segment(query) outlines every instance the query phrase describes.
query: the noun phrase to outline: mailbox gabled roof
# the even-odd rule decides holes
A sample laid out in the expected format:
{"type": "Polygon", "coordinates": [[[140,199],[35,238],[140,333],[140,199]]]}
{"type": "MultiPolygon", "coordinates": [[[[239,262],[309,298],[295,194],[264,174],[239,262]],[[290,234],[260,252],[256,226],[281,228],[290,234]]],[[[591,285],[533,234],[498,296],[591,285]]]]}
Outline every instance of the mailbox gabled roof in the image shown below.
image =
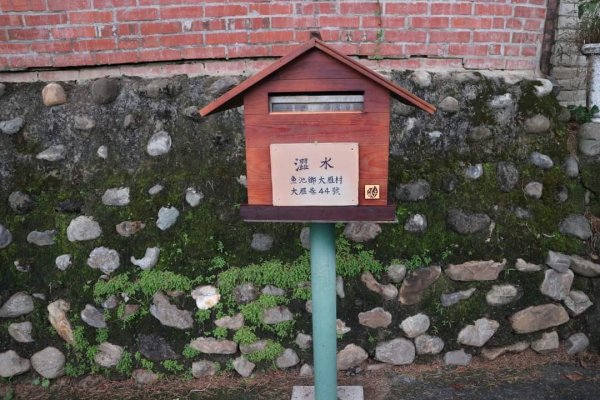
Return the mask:
{"type": "Polygon", "coordinates": [[[323,52],[358,72],[367,78],[386,88],[391,94],[396,99],[414,106],[423,110],[429,113],[435,112],[436,108],[432,105],[410,92],[349,57],[330,47],[320,40],[313,37],[312,39],[300,46],[292,52],[281,58],[235,87],[204,107],[200,111],[200,115],[205,116],[217,112],[240,106],[243,104],[243,94],[249,89],[286,65],[290,63],[311,49],[317,49],[323,52]]]}

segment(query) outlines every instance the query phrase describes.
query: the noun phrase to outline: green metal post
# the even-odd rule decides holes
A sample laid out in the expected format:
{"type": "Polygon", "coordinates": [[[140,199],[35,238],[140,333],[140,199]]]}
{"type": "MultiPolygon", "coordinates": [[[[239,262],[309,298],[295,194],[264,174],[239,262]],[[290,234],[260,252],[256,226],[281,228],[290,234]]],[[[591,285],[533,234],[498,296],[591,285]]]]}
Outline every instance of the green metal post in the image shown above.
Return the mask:
{"type": "Polygon", "coordinates": [[[336,269],[334,224],[328,223],[310,223],[312,302],[313,346],[315,389],[315,400],[336,400],[337,396],[336,336],[336,269]]]}

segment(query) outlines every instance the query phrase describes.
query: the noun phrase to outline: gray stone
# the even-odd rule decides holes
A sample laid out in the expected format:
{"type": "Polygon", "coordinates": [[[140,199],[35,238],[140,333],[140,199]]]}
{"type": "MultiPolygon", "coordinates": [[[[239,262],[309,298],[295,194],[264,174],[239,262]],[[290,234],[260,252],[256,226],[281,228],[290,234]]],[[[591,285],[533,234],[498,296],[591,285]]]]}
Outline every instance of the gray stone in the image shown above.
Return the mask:
{"type": "Polygon", "coordinates": [[[153,268],[157,263],[159,259],[160,252],[160,248],[156,247],[147,248],[145,252],[144,257],[140,259],[136,259],[135,257],[131,256],[130,261],[133,265],[139,266],[142,270],[147,270],[153,268]]]}
{"type": "Polygon", "coordinates": [[[520,207],[515,207],[513,211],[514,214],[517,218],[522,219],[531,219],[532,217],[532,212],[528,209],[527,209],[520,207]]]}
{"type": "Polygon", "coordinates": [[[465,168],[463,173],[465,177],[466,178],[472,180],[476,180],[480,178],[483,174],[483,165],[479,163],[480,164],[470,165],[465,168]]]}
{"type": "Polygon", "coordinates": [[[536,96],[540,98],[549,95],[552,91],[554,86],[552,82],[553,81],[551,81],[547,79],[539,79],[534,83],[539,83],[539,84],[535,86],[535,92],[536,96]]]}
{"type": "Polygon", "coordinates": [[[194,188],[190,187],[186,189],[185,195],[185,199],[188,204],[192,207],[197,207],[200,203],[204,197],[204,194],[200,191],[194,188]]]}
{"type": "Polygon", "coordinates": [[[225,316],[220,318],[215,321],[216,326],[228,329],[235,330],[239,330],[244,326],[245,322],[244,316],[240,313],[230,316],[225,316]]]}
{"type": "Polygon", "coordinates": [[[515,186],[518,182],[519,178],[519,171],[513,163],[507,162],[499,162],[497,165],[497,181],[501,192],[510,192],[515,186]]]}
{"type": "Polygon", "coordinates": [[[460,109],[460,104],[456,98],[449,96],[445,98],[438,104],[438,108],[442,111],[446,113],[455,113],[459,111],[460,109]]]}
{"type": "Polygon", "coordinates": [[[118,97],[120,89],[119,86],[118,81],[114,79],[105,78],[102,78],[95,80],[91,87],[91,95],[92,101],[96,104],[107,104],[112,102],[118,97]]]}
{"type": "Polygon", "coordinates": [[[23,273],[30,273],[32,269],[31,261],[27,260],[16,260],[12,263],[14,264],[16,270],[23,273]]]}
{"type": "Polygon", "coordinates": [[[245,355],[258,352],[263,351],[265,350],[268,344],[268,340],[261,340],[248,344],[240,344],[240,352],[245,355]]]}
{"type": "Polygon", "coordinates": [[[117,296],[115,295],[111,295],[102,303],[102,307],[105,309],[111,310],[116,308],[119,304],[119,300],[117,296]]]}
{"type": "Polygon", "coordinates": [[[13,211],[19,214],[23,214],[27,213],[33,209],[34,203],[32,198],[27,194],[23,192],[19,191],[15,191],[10,194],[8,199],[9,205],[13,211]]]}
{"type": "Polygon", "coordinates": [[[14,350],[9,350],[0,354],[0,377],[5,378],[11,378],[18,375],[22,374],[30,370],[31,366],[30,361],[25,358],[21,358],[14,350]]]}
{"type": "Polygon", "coordinates": [[[314,374],[313,367],[308,364],[303,364],[300,370],[299,376],[302,377],[313,377],[314,374]]]}
{"type": "Polygon", "coordinates": [[[54,145],[41,152],[37,154],[36,159],[43,160],[53,162],[63,160],[66,156],[66,147],[63,145],[54,145]]]}
{"type": "Polygon", "coordinates": [[[168,342],[164,337],[153,334],[142,334],[139,338],[139,350],[142,355],[149,360],[155,361],[159,361],[171,359],[177,359],[178,357],[177,353],[172,348],[168,342]]]}
{"type": "Polygon", "coordinates": [[[394,299],[398,294],[398,289],[392,284],[382,284],[378,282],[370,272],[367,271],[362,273],[361,280],[365,285],[368,289],[382,296],[388,300],[394,299]]]}
{"type": "Polygon", "coordinates": [[[459,332],[457,343],[465,345],[479,347],[483,346],[495,333],[499,327],[500,324],[496,321],[485,318],[482,318],[475,321],[474,325],[468,325],[459,332]]]}
{"type": "Polygon", "coordinates": [[[115,226],[117,233],[121,236],[125,237],[129,237],[137,233],[147,226],[141,221],[123,221],[115,226]]]}
{"type": "Polygon", "coordinates": [[[87,263],[91,268],[95,269],[99,269],[106,274],[110,274],[119,268],[120,264],[119,253],[115,250],[104,247],[98,247],[93,249],[88,258],[87,263]]]}
{"type": "Polygon", "coordinates": [[[311,348],[312,346],[312,336],[307,334],[302,333],[298,333],[296,337],[295,342],[297,344],[299,348],[303,350],[307,350],[311,348]]]}
{"type": "Polygon", "coordinates": [[[179,89],[177,83],[161,78],[152,81],[145,85],[145,87],[141,89],[140,93],[149,98],[157,99],[164,95],[169,96],[176,94],[179,89]]]}
{"type": "Polygon", "coordinates": [[[143,369],[137,369],[132,371],[132,377],[135,382],[139,385],[144,385],[151,384],[159,380],[159,375],[149,370],[143,369]]]}
{"type": "Polygon", "coordinates": [[[474,142],[478,142],[486,140],[492,137],[492,132],[488,127],[484,126],[479,126],[470,130],[467,137],[470,141],[474,142]]]}
{"type": "Polygon", "coordinates": [[[583,155],[593,157],[600,155],[600,123],[591,122],[581,125],[578,133],[579,139],[579,150],[583,155]]]}
{"type": "Polygon", "coordinates": [[[569,321],[569,317],[566,311],[561,305],[553,304],[543,304],[545,305],[532,306],[513,314],[509,319],[513,330],[518,333],[530,333],[561,325],[569,321]]]}
{"type": "Polygon", "coordinates": [[[387,274],[390,280],[395,283],[399,283],[402,282],[406,275],[406,268],[404,265],[400,264],[391,264],[387,269],[387,274]]]}
{"type": "Polygon", "coordinates": [[[12,243],[12,235],[10,231],[2,225],[0,223],[0,249],[6,248],[8,246],[12,243]]]}
{"type": "Polygon", "coordinates": [[[397,199],[401,201],[414,202],[424,200],[430,196],[431,192],[431,188],[429,183],[422,179],[421,179],[405,184],[399,184],[395,191],[395,195],[397,199]]]}
{"type": "Polygon", "coordinates": [[[72,263],[70,254],[65,254],[58,256],[55,260],[55,267],[61,271],[66,271],[72,263]]]}
{"type": "Polygon", "coordinates": [[[5,93],[6,89],[6,85],[4,83],[0,83],[0,97],[2,97],[5,93]]]}
{"type": "Polygon", "coordinates": [[[96,153],[98,156],[99,157],[103,159],[107,159],[108,157],[108,150],[107,146],[103,145],[102,145],[100,146],[99,146],[96,153]]]}
{"type": "Polygon", "coordinates": [[[504,268],[506,264],[506,258],[501,262],[496,262],[492,260],[484,261],[471,261],[461,264],[450,264],[446,270],[446,275],[451,279],[457,281],[483,281],[496,280],[499,274],[504,268]]]}
{"type": "Polygon", "coordinates": [[[486,301],[488,305],[493,306],[500,306],[508,304],[514,301],[518,296],[518,288],[510,284],[504,284],[502,285],[493,285],[490,291],[486,295],[486,301]]]}
{"type": "Polygon", "coordinates": [[[238,348],[237,343],[227,340],[219,340],[214,338],[208,337],[200,337],[195,339],[190,342],[190,347],[200,352],[207,354],[235,354],[238,348]]]}
{"type": "Polygon", "coordinates": [[[172,141],[171,137],[166,131],[161,131],[151,136],[146,149],[148,154],[153,157],[160,156],[166,154],[170,151],[172,145],[172,141]]]}
{"type": "Polygon", "coordinates": [[[375,359],[388,364],[397,365],[407,365],[412,363],[415,358],[415,348],[412,342],[403,338],[397,338],[392,340],[380,343],[376,346],[375,355],[375,359]]]}
{"type": "Polygon", "coordinates": [[[336,319],[336,334],[339,335],[343,335],[351,331],[351,328],[346,326],[345,322],[339,319],[336,319]]]}
{"type": "Polygon", "coordinates": [[[182,112],[183,115],[188,118],[195,121],[200,121],[201,117],[199,113],[199,107],[197,106],[188,106],[183,109],[182,112]]]}
{"type": "Polygon", "coordinates": [[[106,190],[102,197],[102,204],[110,206],[127,206],[130,202],[130,191],[129,187],[121,187],[117,188],[112,188],[106,190]]]}
{"type": "MultiPolygon", "coordinates": [[[[408,317],[401,322],[400,327],[409,338],[414,338],[423,334],[429,329],[430,325],[430,321],[428,316],[422,313],[420,313],[413,316],[408,317]]],[[[391,314],[390,317],[391,320],[391,314]]]]}
{"type": "Polygon", "coordinates": [[[276,366],[281,369],[285,369],[293,367],[297,365],[300,361],[300,360],[296,352],[290,348],[286,348],[280,356],[276,358],[275,363],[276,366]]]}
{"type": "Polygon", "coordinates": [[[359,324],[375,329],[378,328],[384,328],[388,327],[391,323],[392,319],[392,315],[381,307],[377,307],[369,311],[359,313],[358,316],[359,324]]]}
{"type": "Polygon", "coordinates": [[[94,120],[87,116],[77,115],[74,118],[74,123],[73,125],[75,129],[79,130],[88,131],[94,128],[95,124],[94,120]]]}
{"type": "Polygon", "coordinates": [[[155,185],[151,187],[148,191],[149,195],[154,196],[161,192],[164,188],[163,186],[159,184],[155,184],[155,185]]]}
{"type": "Polygon", "coordinates": [[[524,123],[524,127],[526,132],[535,134],[544,133],[550,129],[551,125],[551,121],[546,117],[538,114],[533,117],[527,119],[524,123]]]}
{"type": "Polygon", "coordinates": [[[471,363],[472,356],[464,351],[464,349],[452,351],[445,353],[444,358],[444,364],[447,365],[466,366],[471,363]]]}
{"type": "Polygon", "coordinates": [[[549,169],[553,167],[554,165],[552,159],[548,156],[539,152],[535,151],[536,152],[532,152],[529,158],[530,163],[537,167],[541,168],[542,169],[549,169]]]}
{"type": "Polygon", "coordinates": [[[575,316],[580,315],[593,305],[588,296],[584,292],[576,290],[572,290],[567,297],[564,298],[564,303],[570,315],[575,316]]]}
{"type": "Polygon", "coordinates": [[[488,215],[481,213],[468,213],[460,209],[449,209],[446,222],[451,229],[457,233],[465,235],[486,231],[489,227],[491,223],[491,219],[488,215]]]}
{"type": "Polygon", "coordinates": [[[555,200],[556,198],[557,203],[561,204],[567,201],[569,197],[569,192],[567,187],[563,185],[560,185],[555,195],[555,200]]]}
{"type": "Polygon", "coordinates": [[[179,211],[174,207],[161,207],[158,213],[158,217],[156,222],[156,226],[161,230],[164,231],[168,229],[174,225],[177,220],[179,216],[179,211]]]}
{"type": "Polygon", "coordinates": [[[565,299],[569,294],[574,277],[573,271],[569,270],[563,273],[558,272],[552,269],[547,269],[545,272],[545,277],[543,282],[540,287],[541,293],[555,300],[559,301],[565,299]]]}
{"type": "Polygon", "coordinates": [[[283,306],[277,306],[265,309],[264,308],[262,315],[262,319],[263,323],[268,324],[277,324],[282,322],[289,321],[293,320],[293,315],[287,307],[283,306]]]}
{"type": "Polygon", "coordinates": [[[224,76],[218,78],[208,89],[207,91],[215,96],[215,97],[224,93],[240,83],[240,78],[236,76],[224,76]]]}
{"type": "Polygon", "coordinates": [[[483,348],[481,352],[482,356],[488,360],[492,361],[496,359],[502,355],[506,353],[520,353],[524,351],[529,348],[529,343],[525,341],[521,341],[508,346],[487,348],[483,348]]]}
{"type": "Polygon", "coordinates": [[[345,348],[339,351],[337,355],[337,370],[347,370],[356,367],[361,364],[368,359],[368,355],[366,351],[362,348],[354,344],[348,344],[345,348]]]}
{"type": "Polygon", "coordinates": [[[45,231],[33,231],[28,234],[27,238],[27,242],[39,246],[50,246],[55,244],[55,239],[57,232],[54,230],[47,230],[45,231]]]}
{"type": "Polygon", "coordinates": [[[442,339],[438,337],[424,334],[415,338],[415,346],[417,355],[422,355],[429,354],[433,355],[441,353],[444,347],[444,343],[442,339]]]}
{"type": "Polygon", "coordinates": [[[218,290],[215,286],[209,285],[204,285],[196,288],[191,292],[191,296],[196,302],[196,306],[201,310],[207,310],[214,307],[220,302],[221,296],[218,290]]]}
{"type": "Polygon", "coordinates": [[[82,320],[87,324],[95,328],[106,328],[106,321],[104,316],[98,309],[88,303],[82,311],[80,315],[82,320]]]}
{"type": "Polygon", "coordinates": [[[103,342],[98,346],[96,356],[95,354],[94,360],[97,364],[105,368],[109,368],[114,367],[118,364],[122,357],[125,350],[120,346],[107,342],[103,342]]]}
{"type": "Polygon", "coordinates": [[[93,240],[101,236],[102,230],[100,226],[92,217],[84,216],[79,216],[72,220],[69,225],[67,229],[67,234],[68,240],[72,242],[77,241],[82,241],[93,240]]]}
{"type": "Polygon", "coordinates": [[[345,298],[344,283],[344,281],[342,277],[341,276],[337,276],[336,279],[336,292],[337,296],[341,299],[345,298]]]}
{"type": "Polygon", "coordinates": [[[566,176],[570,178],[577,178],[579,175],[579,166],[577,161],[574,157],[570,156],[565,159],[565,160],[563,164],[563,169],[565,173],[566,176]]]}
{"type": "Polygon", "coordinates": [[[404,280],[400,289],[398,298],[401,303],[407,305],[417,304],[421,299],[424,291],[439,278],[442,269],[438,266],[430,266],[411,271],[404,280]]]}
{"type": "Polygon", "coordinates": [[[535,272],[540,271],[542,270],[542,266],[537,264],[529,263],[524,260],[520,258],[516,260],[515,267],[518,271],[525,272],[535,272]]]}
{"type": "Polygon", "coordinates": [[[349,240],[360,243],[369,241],[374,239],[382,232],[380,225],[376,223],[370,222],[354,222],[346,224],[344,231],[344,236],[349,240]]]}
{"type": "Polygon", "coordinates": [[[476,288],[471,288],[466,290],[455,292],[447,294],[442,294],[440,297],[441,304],[445,307],[448,307],[458,303],[460,301],[464,300],[469,299],[476,290],[476,288]]]}
{"type": "Polygon", "coordinates": [[[426,230],[428,225],[427,220],[425,216],[421,214],[412,214],[407,220],[404,226],[405,230],[412,233],[422,233],[426,230]]]}
{"type": "Polygon", "coordinates": [[[238,304],[246,304],[253,301],[257,298],[259,293],[257,288],[251,283],[244,283],[237,285],[234,289],[234,295],[235,299],[238,304]]]}
{"type": "Polygon", "coordinates": [[[58,299],[47,306],[49,321],[61,338],[71,345],[75,345],[75,341],[72,328],[66,312],[70,311],[70,304],[66,301],[62,299],[58,299]]]}
{"type": "Polygon", "coordinates": [[[259,233],[254,233],[252,237],[251,248],[257,251],[265,252],[271,250],[272,246],[273,246],[274,240],[272,236],[267,234],[259,233]]]}
{"type": "Polygon", "coordinates": [[[21,129],[24,124],[24,119],[20,117],[16,117],[10,120],[0,121],[0,133],[5,133],[3,134],[12,135],[18,133],[21,129]]]}
{"type": "Polygon", "coordinates": [[[459,179],[458,181],[458,177],[454,174],[451,173],[449,174],[444,175],[442,182],[442,188],[445,192],[450,193],[454,191],[458,185],[459,179]]]}
{"type": "Polygon", "coordinates": [[[566,342],[567,348],[567,354],[572,355],[577,354],[585,350],[589,345],[589,340],[585,334],[580,332],[573,334],[568,338],[566,342]]]}
{"type": "Polygon", "coordinates": [[[35,341],[32,337],[32,331],[33,327],[31,322],[26,321],[19,323],[13,323],[8,326],[8,332],[11,337],[16,341],[20,343],[30,343],[35,341]]]}
{"type": "Polygon", "coordinates": [[[240,356],[233,361],[233,366],[236,371],[239,374],[243,377],[249,377],[252,373],[254,369],[257,365],[247,360],[244,356],[240,356]]]}
{"type": "Polygon", "coordinates": [[[31,364],[34,370],[43,377],[47,379],[55,379],[65,374],[64,373],[65,357],[61,351],[54,347],[46,347],[46,348],[32,355],[31,360],[31,364]]]}
{"type": "Polygon", "coordinates": [[[134,128],[136,125],[136,119],[134,115],[133,114],[129,114],[125,116],[123,120],[123,126],[125,129],[134,128]]]}
{"type": "Polygon", "coordinates": [[[577,255],[571,255],[571,268],[576,274],[592,278],[600,276],[600,264],[593,263],[592,261],[583,258],[577,255]]]}
{"type": "Polygon", "coordinates": [[[559,348],[559,337],[556,331],[548,332],[542,334],[541,338],[531,342],[531,348],[535,351],[542,354],[547,353],[551,351],[559,348]]]}
{"type": "Polygon", "coordinates": [[[67,97],[65,92],[62,86],[57,83],[49,83],[43,88],[42,93],[42,98],[44,105],[49,107],[63,104],[67,102],[67,97]]]}
{"type": "Polygon", "coordinates": [[[197,361],[192,363],[192,374],[195,378],[199,378],[207,376],[211,376],[216,375],[220,368],[220,366],[218,363],[204,360],[200,360],[202,361],[197,361]]]}
{"type": "Polygon", "coordinates": [[[10,297],[2,306],[0,309],[0,318],[12,318],[20,316],[29,314],[34,310],[34,306],[33,299],[30,295],[24,292],[17,292],[10,297]]]}
{"type": "Polygon", "coordinates": [[[571,259],[569,256],[562,253],[552,251],[548,251],[548,254],[545,262],[547,266],[559,272],[566,272],[569,268],[571,264],[571,259]]]}
{"type": "Polygon", "coordinates": [[[506,94],[494,96],[490,101],[489,104],[491,108],[496,109],[500,109],[509,107],[514,103],[513,100],[512,95],[509,93],[504,93],[506,94]]]}
{"type": "Polygon", "coordinates": [[[426,88],[430,87],[432,83],[432,79],[430,73],[426,71],[422,70],[417,70],[412,73],[409,77],[409,79],[413,82],[420,88],[426,88]]]}
{"type": "Polygon", "coordinates": [[[539,199],[542,197],[543,189],[543,184],[539,182],[529,182],[525,187],[525,194],[530,197],[535,199],[539,199]]]}
{"type": "Polygon", "coordinates": [[[561,233],[571,235],[576,237],[581,240],[587,240],[592,237],[592,233],[589,221],[582,215],[575,214],[571,214],[561,221],[559,225],[559,230],[561,233]]]}
{"type": "Polygon", "coordinates": [[[193,319],[190,311],[178,309],[175,305],[172,305],[164,294],[157,292],[153,297],[153,303],[150,307],[150,312],[155,318],[159,320],[162,325],[183,330],[190,329],[193,327],[193,319]]]}
{"type": "Polygon", "coordinates": [[[300,233],[300,241],[303,248],[307,250],[310,250],[310,228],[308,227],[303,227],[300,233]]]}

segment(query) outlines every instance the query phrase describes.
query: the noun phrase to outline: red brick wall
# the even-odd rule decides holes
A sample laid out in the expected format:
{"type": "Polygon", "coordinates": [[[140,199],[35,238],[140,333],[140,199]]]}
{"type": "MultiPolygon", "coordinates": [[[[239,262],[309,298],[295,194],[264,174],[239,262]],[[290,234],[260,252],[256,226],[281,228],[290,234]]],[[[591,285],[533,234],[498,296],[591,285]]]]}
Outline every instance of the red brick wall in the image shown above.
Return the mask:
{"type": "Polygon", "coordinates": [[[391,0],[351,1],[183,0],[0,0],[0,70],[17,70],[35,67],[61,67],[122,64],[156,61],[247,58],[280,56],[288,52],[293,45],[308,39],[310,31],[319,30],[323,39],[348,54],[375,59],[395,60],[392,65],[405,68],[438,67],[485,69],[534,70],[538,66],[547,0],[519,0],[425,1],[391,0]]]}

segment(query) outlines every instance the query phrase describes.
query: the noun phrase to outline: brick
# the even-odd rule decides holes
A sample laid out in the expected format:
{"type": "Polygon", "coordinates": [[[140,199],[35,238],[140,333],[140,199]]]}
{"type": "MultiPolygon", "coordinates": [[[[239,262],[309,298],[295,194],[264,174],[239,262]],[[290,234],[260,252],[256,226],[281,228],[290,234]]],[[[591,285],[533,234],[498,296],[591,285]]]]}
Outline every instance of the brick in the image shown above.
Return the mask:
{"type": "Polygon", "coordinates": [[[47,0],[47,4],[48,10],[52,11],[67,10],[78,10],[89,9],[92,7],[91,0],[47,0]]]}
{"type": "Polygon", "coordinates": [[[110,11],[86,11],[82,12],[69,12],[69,22],[72,24],[90,24],[105,23],[109,23],[113,21],[113,13],[110,11]]]}
{"type": "Polygon", "coordinates": [[[71,41],[50,41],[52,42],[33,43],[31,46],[31,51],[39,53],[61,53],[74,51],[73,50],[71,41]]]}
{"type": "Polygon", "coordinates": [[[228,32],[224,33],[205,33],[205,44],[226,44],[243,43],[247,43],[247,33],[243,32],[231,33],[228,32]]]}
{"type": "Polygon", "coordinates": [[[73,45],[74,50],[78,52],[100,51],[103,50],[112,50],[116,48],[116,44],[114,39],[95,39],[91,40],[79,40],[74,42],[73,45]]]}
{"type": "Polygon", "coordinates": [[[117,48],[121,50],[128,50],[135,49],[139,47],[140,47],[140,41],[141,40],[132,38],[133,39],[127,39],[119,38],[117,44],[117,48]]]}
{"type": "Polygon", "coordinates": [[[438,44],[422,44],[418,45],[412,44],[406,44],[405,47],[405,51],[407,55],[413,56],[417,55],[438,56],[443,56],[447,53],[444,45],[438,44]]]}
{"type": "Polygon", "coordinates": [[[266,17],[261,18],[237,18],[233,20],[234,24],[233,29],[236,30],[253,30],[270,29],[270,19],[266,17]]]}
{"type": "Polygon", "coordinates": [[[166,34],[181,33],[181,22],[144,22],[140,24],[140,30],[142,35],[166,34]]]}
{"type": "Polygon", "coordinates": [[[94,9],[103,8],[115,8],[132,7],[137,6],[136,0],[93,0],[93,5],[94,9]]]}
{"type": "Polygon", "coordinates": [[[427,32],[423,31],[399,30],[395,31],[386,31],[384,34],[384,40],[387,42],[411,42],[422,43],[426,42],[427,36],[427,32]]]}
{"type": "Polygon", "coordinates": [[[246,6],[238,5],[222,5],[208,6],[208,4],[205,8],[205,12],[204,17],[223,17],[236,16],[247,15],[248,11],[246,6]]]}
{"type": "Polygon", "coordinates": [[[27,14],[23,16],[27,26],[43,26],[63,24],[67,22],[67,15],[64,13],[48,13],[46,14],[27,14]]]}
{"type": "Polygon", "coordinates": [[[488,47],[488,54],[491,55],[503,55],[503,46],[499,44],[489,44],[488,47]]]}
{"type": "Polygon", "coordinates": [[[517,17],[530,18],[534,18],[545,19],[546,13],[545,8],[537,7],[528,7],[516,6],[514,12],[514,16],[517,17]]]}
{"type": "Polygon", "coordinates": [[[503,47],[503,51],[505,56],[516,56],[520,55],[520,45],[506,45],[506,43],[503,47]]]}
{"type": "Polygon", "coordinates": [[[154,20],[158,19],[158,8],[135,8],[137,9],[117,10],[117,21],[135,21],[154,20]]]}
{"type": "Polygon", "coordinates": [[[15,56],[9,57],[9,63],[12,68],[19,68],[40,67],[44,67],[52,65],[52,57],[45,55],[28,55],[26,56],[15,56]]]}
{"type": "Polygon", "coordinates": [[[465,58],[463,61],[464,68],[469,69],[505,69],[506,61],[502,58],[495,58],[487,57],[485,58],[465,58]]]}
{"type": "Polygon", "coordinates": [[[209,19],[211,20],[193,21],[191,31],[208,31],[225,30],[225,21],[222,19],[209,19]]]}
{"type": "Polygon", "coordinates": [[[351,16],[352,17],[338,16],[319,16],[318,20],[319,26],[323,27],[323,28],[327,27],[346,28],[358,28],[360,23],[359,17],[351,16]]]}
{"type": "Polygon", "coordinates": [[[46,5],[44,0],[0,0],[0,12],[11,12],[34,11],[46,11],[46,5]]]}
{"type": "Polygon", "coordinates": [[[0,27],[19,26],[23,26],[24,24],[22,15],[14,14],[7,14],[3,15],[0,15],[0,27]]]}
{"type": "Polygon", "coordinates": [[[505,19],[503,18],[494,18],[493,21],[492,28],[495,29],[504,29],[505,27],[505,19]]]}
{"type": "Polygon", "coordinates": [[[405,28],[406,26],[406,22],[407,18],[405,17],[393,16],[394,17],[388,16],[386,16],[381,18],[382,27],[385,28],[396,29],[401,28],[405,28]]]}
{"type": "Polygon", "coordinates": [[[173,49],[163,49],[161,50],[143,50],[138,53],[139,60],[144,62],[149,61],[161,61],[176,60],[181,59],[181,51],[173,49]]]}
{"type": "Polygon", "coordinates": [[[97,53],[95,57],[96,59],[96,63],[101,65],[103,64],[108,65],[115,64],[119,64],[134,63],[138,61],[138,52],[111,52],[109,53],[97,53]]]}
{"type": "Polygon", "coordinates": [[[381,13],[381,7],[378,3],[370,2],[342,2],[340,5],[340,14],[344,15],[353,14],[370,14],[381,13]]]}
{"type": "Polygon", "coordinates": [[[140,32],[138,24],[132,23],[128,24],[120,24],[116,25],[116,29],[117,35],[118,37],[137,36],[141,33],[140,32]]]}
{"type": "Polygon", "coordinates": [[[512,18],[510,18],[506,20],[505,26],[507,29],[520,30],[521,30],[524,24],[522,19],[512,18]]]}
{"type": "Polygon", "coordinates": [[[293,9],[292,4],[288,3],[263,3],[259,4],[249,4],[249,14],[255,13],[255,12],[261,15],[285,15],[292,14],[293,9]]]}
{"type": "Polygon", "coordinates": [[[427,2],[410,2],[406,3],[385,3],[385,9],[383,15],[400,15],[407,16],[424,15],[428,13],[428,6],[427,2]]]}
{"type": "Polygon", "coordinates": [[[191,45],[201,45],[203,42],[203,38],[201,33],[196,33],[194,34],[170,35],[164,35],[160,36],[160,41],[162,46],[167,47],[177,47],[191,45]]]}
{"type": "Polygon", "coordinates": [[[29,51],[30,47],[31,46],[27,43],[2,42],[0,42],[0,54],[6,53],[7,54],[11,53],[9,54],[25,53],[29,51]]]}
{"type": "Polygon", "coordinates": [[[331,14],[337,13],[337,10],[335,2],[325,2],[321,1],[321,2],[306,3],[298,4],[296,14],[306,15],[331,14]]]}
{"type": "Polygon", "coordinates": [[[382,18],[378,17],[370,16],[362,16],[360,22],[360,26],[363,28],[380,28],[382,25],[382,18]]]}
{"type": "Polygon", "coordinates": [[[7,30],[8,36],[10,40],[30,40],[49,39],[49,33],[47,29],[36,28],[30,29],[14,29],[12,28],[7,30]]]}
{"type": "Polygon", "coordinates": [[[463,69],[463,64],[462,59],[444,58],[439,59],[435,59],[427,58],[422,61],[423,68],[434,69],[463,69]]]}
{"type": "Polygon", "coordinates": [[[506,63],[506,67],[507,69],[516,70],[535,70],[537,66],[537,64],[535,60],[528,60],[518,59],[516,60],[507,60],[506,63]]]}
{"type": "Polygon", "coordinates": [[[429,34],[430,39],[429,40],[430,43],[467,43],[471,41],[471,31],[430,31],[429,34]]]}
{"type": "Polygon", "coordinates": [[[510,42],[510,32],[486,31],[476,31],[473,35],[473,42],[489,42],[493,43],[502,42],[510,42]]]}
{"type": "MultiPolygon", "coordinates": [[[[431,3],[431,15],[472,15],[472,3],[431,3]]],[[[477,12],[476,15],[480,15],[477,12]]]]}
{"type": "Polygon", "coordinates": [[[295,47],[294,45],[290,44],[275,44],[271,46],[270,47],[270,54],[271,56],[280,57],[285,55],[291,52],[295,47]]]}
{"type": "Polygon", "coordinates": [[[243,58],[258,57],[266,55],[270,55],[270,46],[256,45],[241,45],[227,48],[227,57],[234,58],[243,58]]]}
{"type": "Polygon", "coordinates": [[[492,27],[493,19],[491,18],[466,17],[455,17],[451,19],[450,27],[454,28],[463,29],[489,29],[492,27]]]}
{"type": "Polygon", "coordinates": [[[531,46],[523,45],[521,48],[521,55],[527,57],[536,57],[537,55],[537,46],[531,46]]]}
{"type": "Polygon", "coordinates": [[[88,26],[84,26],[80,27],[72,27],[56,28],[52,28],[50,31],[54,39],[62,39],[85,38],[96,37],[96,31],[94,27],[88,26]]]}
{"type": "Polygon", "coordinates": [[[320,28],[317,18],[305,17],[271,17],[271,27],[274,29],[288,29],[291,27],[295,27],[296,29],[303,28],[320,28]]]}
{"type": "Polygon", "coordinates": [[[200,59],[221,58],[225,58],[226,54],[226,47],[218,46],[220,47],[199,47],[185,48],[181,50],[182,58],[187,59],[200,59]]]}
{"type": "Polygon", "coordinates": [[[449,17],[410,17],[410,26],[414,28],[448,28],[449,24],[449,17]]]}
{"type": "Polygon", "coordinates": [[[513,16],[513,6],[509,4],[475,4],[475,14],[473,15],[480,16],[513,16]]]}
{"type": "Polygon", "coordinates": [[[545,20],[532,19],[529,19],[525,20],[525,25],[524,29],[527,31],[541,31],[543,27],[544,21],[545,20]]]}
{"type": "Polygon", "coordinates": [[[81,65],[95,65],[95,53],[83,54],[60,54],[54,56],[54,67],[69,67],[81,65]]]}
{"type": "Polygon", "coordinates": [[[162,47],[161,36],[145,36],[141,38],[142,40],[142,44],[141,48],[158,48],[162,47]]]}
{"type": "Polygon", "coordinates": [[[450,55],[455,56],[484,56],[488,55],[488,47],[485,45],[472,45],[454,44],[450,44],[448,50],[450,55]]]}
{"type": "Polygon", "coordinates": [[[264,43],[287,42],[292,41],[294,37],[293,31],[265,31],[261,32],[249,32],[249,43],[264,43]]]}
{"type": "Polygon", "coordinates": [[[531,33],[522,33],[516,32],[512,34],[512,43],[537,43],[542,40],[541,39],[542,35],[541,34],[531,33]]]}
{"type": "Polygon", "coordinates": [[[164,20],[173,19],[203,18],[204,14],[204,6],[183,6],[179,7],[160,8],[160,18],[164,20]]]}

